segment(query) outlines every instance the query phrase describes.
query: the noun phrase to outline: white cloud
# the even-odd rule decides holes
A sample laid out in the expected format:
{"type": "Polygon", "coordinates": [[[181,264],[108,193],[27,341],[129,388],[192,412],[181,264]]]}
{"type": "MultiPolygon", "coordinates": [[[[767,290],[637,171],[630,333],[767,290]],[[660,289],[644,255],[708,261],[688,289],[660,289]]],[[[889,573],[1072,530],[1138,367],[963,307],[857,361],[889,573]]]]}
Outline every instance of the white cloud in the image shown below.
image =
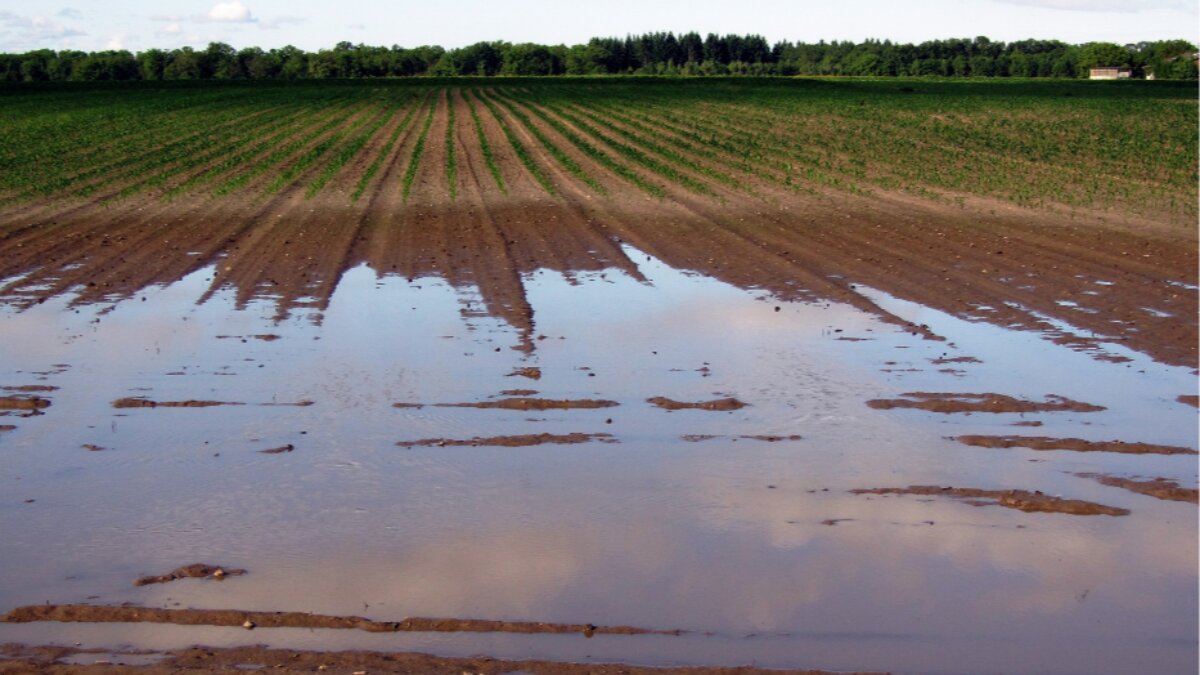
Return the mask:
{"type": "Polygon", "coordinates": [[[41,16],[25,16],[6,10],[0,10],[0,51],[21,51],[32,48],[59,47],[66,39],[86,35],[85,32],[41,16]]]}
{"type": "Polygon", "coordinates": [[[155,32],[160,35],[177,35],[182,33],[182,27],[180,23],[176,22],[174,23],[170,23],[155,32]]]}
{"type": "Polygon", "coordinates": [[[85,18],[82,12],[76,9],[67,7],[61,10],[57,14],[57,16],[68,19],[74,19],[79,20],[85,18]]]}
{"type": "Polygon", "coordinates": [[[240,23],[247,23],[256,21],[251,14],[250,10],[239,0],[232,0],[228,2],[219,2],[212,7],[207,16],[209,20],[217,22],[240,23]]]}

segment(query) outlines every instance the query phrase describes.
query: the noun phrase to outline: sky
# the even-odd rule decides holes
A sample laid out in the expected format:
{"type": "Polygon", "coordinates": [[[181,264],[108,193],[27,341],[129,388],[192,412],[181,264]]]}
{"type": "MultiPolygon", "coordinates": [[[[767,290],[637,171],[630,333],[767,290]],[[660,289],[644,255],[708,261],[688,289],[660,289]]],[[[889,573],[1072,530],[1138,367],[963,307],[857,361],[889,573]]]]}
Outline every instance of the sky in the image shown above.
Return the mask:
{"type": "Polygon", "coordinates": [[[1163,39],[1184,39],[1200,43],[1200,0],[928,0],[901,2],[894,0],[661,0],[454,0],[145,0],[0,0],[0,53],[44,48],[85,50],[202,47],[215,40],[239,47],[258,46],[268,49],[292,44],[308,51],[331,47],[341,41],[382,46],[436,44],[450,49],[486,40],[576,45],[594,36],[619,36],[655,31],[760,34],[772,42],[785,39],[795,41],[888,39],[899,43],[983,35],[1000,42],[1036,38],[1071,42],[1108,41],[1122,44],[1163,39]]]}

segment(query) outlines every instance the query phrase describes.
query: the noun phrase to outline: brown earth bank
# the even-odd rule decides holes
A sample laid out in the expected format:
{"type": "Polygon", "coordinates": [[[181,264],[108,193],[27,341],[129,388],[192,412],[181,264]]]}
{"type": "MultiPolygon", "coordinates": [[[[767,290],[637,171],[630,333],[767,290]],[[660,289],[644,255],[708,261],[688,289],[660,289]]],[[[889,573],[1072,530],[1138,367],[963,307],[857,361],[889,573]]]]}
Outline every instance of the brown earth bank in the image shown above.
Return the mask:
{"type": "MultiPolygon", "coordinates": [[[[446,104],[442,99],[409,198],[401,199],[400,183],[411,160],[411,139],[405,134],[360,199],[352,202],[338,189],[307,199],[304,188],[315,167],[278,192],[183,196],[167,201],[149,193],[105,201],[55,200],[0,210],[0,301],[25,308],[65,294],[76,305],[120,301],[202,269],[213,268],[210,292],[233,289],[239,307],[259,298],[275,303],[279,319],[298,309],[324,311],[343,273],[364,263],[382,276],[443,278],[456,287],[475,287],[483,301],[469,308],[504,320],[519,333],[514,349],[536,349],[533,309],[526,298],[526,276],[541,269],[563,272],[618,270],[640,280],[637,253],[741,287],[767,291],[780,301],[832,300],[849,304],[918,334],[937,339],[928,328],[892,314],[863,293],[862,285],[966,319],[1045,333],[1057,342],[1107,358],[1122,359],[1104,347],[1116,343],[1174,365],[1197,367],[1197,244],[1194,223],[1158,222],[1137,215],[1020,207],[973,198],[951,205],[940,199],[880,191],[867,195],[821,188],[785,189],[744,173],[730,176],[748,191],[710,182],[698,172],[691,179],[709,186],[700,192],[664,183],[662,196],[651,196],[584,155],[539,119],[532,120],[603,192],[568,172],[507,112],[500,112],[554,191],[549,194],[514,155],[496,120],[485,114],[485,131],[506,190],[497,190],[466,113],[457,115],[458,190],[448,191],[444,172],[446,104]]],[[[335,185],[352,185],[356,176],[337,174],[335,185]]],[[[626,165],[634,175],[647,170],[626,165]]]]}
{"type": "Polygon", "coordinates": [[[117,409],[136,408],[154,408],[159,407],[182,408],[197,408],[236,405],[244,405],[244,403],[203,400],[163,401],[156,401],[139,397],[115,399],[111,405],[117,409]]]}
{"type": "Polygon", "coordinates": [[[962,500],[974,506],[991,506],[995,505],[1027,512],[1061,513],[1075,515],[1098,515],[1121,516],[1128,515],[1130,510],[1080,500],[1066,499],[1047,495],[1039,491],[1014,490],[992,490],[972,488],[929,486],[910,486],[905,488],[880,488],[851,490],[851,494],[890,495],[944,496],[962,500]]]}
{"type": "Polygon", "coordinates": [[[910,392],[902,394],[903,399],[874,399],[867,402],[868,407],[885,410],[899,408],[924,410],[929,412],[946,413],[1019,413],[1068,411],[1073,412],[1091,412],[1104,411],[1104,407],[1076,401],[1060,396],[1048,395],[1044,402],[1019,399],[1006,395],[991,393],[943,393],[910,392]]]}
{"type": "Polygon", "coordinates": [[[541,634],[680,635],[685,631],[641,628],[628,626],[599,626],[592,624],[572,624],[474,619],[410,617],[397,621],[378,621],[355,616],[336,616],[297,612],[270,612],[204,609],[168,609],[132,606],[78,605],[46,605],[19,606],[0,617],[2,623],[25,623],[43,621],[71,623],[164,623],[182,625],[231,626],[248,628],[297,628],[358,630],[375,633],[398,632],[460,632],[541,634]]]}
{"type": "Polygon", "coordinates": [[[546,433],[511,435],[488,437],[477,437],[469,439],[425,439],[398,442],[397,446],[406,448],[419,447],[525,447],[539,445],[559,445],[580,444],[593,442],[610,443],[618,442],[612,435],[605,433],[584,433],[575,432],[567,434],[554,434],[546,433]]]}
{"type": "Polygon", "coordinates": [[[747,404],[733,397],[727,397],[708,401],[694,402],[683,402],[664,397],[658,396],[647,399],[648,402],[658,407],[671,411],[687,409],[695,409],[713,411],[732,411],[744,408],[747,404]]]}
{"type": "Polygon", "coordinates": [[[962,435],[951,438],[967,445],[988,448],[1004,448],[1021,447],[1040,451],[1063,450],[1082,452],[1108,452],[1130,454],[1161,454],[1166,455],[1179,454],[1196,455],[1197,451],[1187,447],[1120,441],[1089,441],[1077,438],[1062,438],[1014,436],[962,435]]]}
{"type": "Polygon", "coordinates": [[[1130,491],[1163,500],[1198,503],[1199,489],[1182,487],[1175,481],[1160,477],[1148,480],[1139,480],[1130,478],[1091,473],[1076,473],[1077,476],[1094,479],[1104,485],[1123,488],[1130,491]]]}
{"type": "MultiPolygon", "coordinates": [[[[528,673],[532,675],[761,675],[788,673],[792,675],[832,675],[829,671],[807,670],[760,669],[751,666],[733,667],[650,667],[620,664],[592,663],[585,664],[536,660],[513,661],[480,657],[459,658],[435,656],[421,653],[353,651],[327,652],[280,650],[257,646],[226,648],[206,648],[196,647],[158,654],[142,652],[112,652],[57,646],[25,646],[0,644],[0,674],[34,673],[100,675],[142,674],[153,675],[186,672],[246,673],[248,665],[259,665],[273,673],[301,673],[322,672],[334,675],[351,675],[355,673],[392,673],[410,675],[438,674],[505,675],[511,673],[528,673]],[[155,662],[145,665],[120,665],[122,657],[130,660],[149,659],[155,662]],[[77,666],[92,654],[99,663],[77,666]],[[62,663],[67,657],[76,663],[62,663]]],[[[868,675],[861,672],[841,675],[868,675]]]]}
{"type": "Polygon", "coordinates": [[[239,576],[247,574],[247,570],[199,563],[189,564],[162,575],[153,575],[140,577],[134,581],[134,586],[141,586],[164,583],[186,578],[202,578],[223,579],[230,576],[239,576]]]}
{"type": "Polygon", "coordinates": [[[533,410],[545,410],[592,409],[614,407],[620,405],[616,401],[597,399],[547,399],[524,397],[515,397],[489,401],[457,403],[449,403],[433,404],[437,407],[454,407],[488,409],[502,409],[528,411],[533,410]]]}
{"type": "Polygon", "coordinates": [[[49,400],[35,396],[18,396],[6,396],[0,397],[0,410],[16,410],[35,411],[48,407],[52,404],[49,400]]]}

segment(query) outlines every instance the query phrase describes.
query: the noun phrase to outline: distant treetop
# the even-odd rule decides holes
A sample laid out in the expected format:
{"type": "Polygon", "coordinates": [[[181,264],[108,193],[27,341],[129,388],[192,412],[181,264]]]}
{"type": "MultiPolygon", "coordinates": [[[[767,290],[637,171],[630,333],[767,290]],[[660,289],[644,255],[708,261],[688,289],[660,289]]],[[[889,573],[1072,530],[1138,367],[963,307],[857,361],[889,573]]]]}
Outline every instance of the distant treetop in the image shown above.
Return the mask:
{"type": "Polygon", "coordinates": [[[795,43],[783,40],[772,45],[761,36],[657,32],[634,36],[597,38],[572,46],[494,41],[448,50],[438,46],[384,47],[340,42],[334,48],[308,52],[291,46],[269,50],[253,47],[238,50],[225,43],[211,43],[204,51],[186,47],[171,50],[149,49],[135,54],[125,50],[94,52],[40,50],[19,54],[0,54],[0,82],[132,80],[307,79],[436,76],[670,75],[879,76],[1006,77],[1086,77],[1091,67],[1129,67],[1137,77],[1152,72],[1157,79],[1197,79],[1197,47],[1184,39],[1122,45],[1100,42],[1073,45],[1053,40],[992,41],[985,37],[928,41],[914,45],[888,41],[795,43]]]}

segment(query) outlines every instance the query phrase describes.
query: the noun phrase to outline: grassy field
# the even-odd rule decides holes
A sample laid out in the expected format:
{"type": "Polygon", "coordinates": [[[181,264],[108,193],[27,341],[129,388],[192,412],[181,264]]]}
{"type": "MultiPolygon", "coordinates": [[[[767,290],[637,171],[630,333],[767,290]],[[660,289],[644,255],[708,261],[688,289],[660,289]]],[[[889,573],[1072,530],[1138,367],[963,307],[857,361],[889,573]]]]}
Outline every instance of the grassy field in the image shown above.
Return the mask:
{"type": "Polygon", "coordinates": [[[338,82],[11,87],[0,90],[0,207],[44,198],[112,201],[146,193],[172,199],[184,196],[271,195],[293,187],[306,196],[355,203],[369,190],[398,190],[407,196],[422,162],[440,161],[448,201],[458,200],[462,158],[456,156],[456,136],[487,160],[487,171],[502,192],[507,179],[492,157],[501,149],[518,157],[523,170],[551,196],[557,189],[551,174],[565,173],[599,196],[614,182],[660,198],[670,189],[706,198],[717,189],[750,191],[757,188],[866,194],[889,190],[950,203],[968,196],[990,197],[1025,206],[1061,205],[1193,218],[1197,200],[1197,134],[1195,85],[1158,82],[856,80],[418,79],[338,82]],[[384,162],[402,164],[394,185],[372,183],[384,162]],[[330,194],[335,177],[355,188],[330,194]]]}

